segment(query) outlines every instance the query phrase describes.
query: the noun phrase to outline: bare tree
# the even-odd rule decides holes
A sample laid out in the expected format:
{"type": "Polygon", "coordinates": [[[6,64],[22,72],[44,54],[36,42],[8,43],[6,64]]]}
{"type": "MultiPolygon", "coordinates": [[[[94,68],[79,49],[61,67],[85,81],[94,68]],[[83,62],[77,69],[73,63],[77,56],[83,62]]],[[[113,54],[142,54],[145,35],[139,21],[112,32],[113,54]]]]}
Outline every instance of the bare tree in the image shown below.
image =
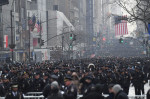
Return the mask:
{"type": "Polygon", "coordinates": [[[148,30],[148,25],[147,25],[149,21],[150,23],[150,0],[116,0],[116,3],[126,11],[130,16],[128,19],[129,22],[140,21],[144,23],[146,29],[148,30]]]}

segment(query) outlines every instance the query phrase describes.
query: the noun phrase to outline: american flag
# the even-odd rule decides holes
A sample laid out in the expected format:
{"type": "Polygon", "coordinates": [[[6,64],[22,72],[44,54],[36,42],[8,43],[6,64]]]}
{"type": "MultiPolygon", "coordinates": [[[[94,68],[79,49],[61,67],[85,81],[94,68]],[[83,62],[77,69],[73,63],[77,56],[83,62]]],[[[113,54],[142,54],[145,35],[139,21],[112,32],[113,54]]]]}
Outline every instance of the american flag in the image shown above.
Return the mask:
{"type": "Polygon", "coordinates": [[[34,29],[35,24],[36,22],[36,18],[34,14],[31,18],[30,16],[28,20],[28,24],[30,27],[30,31],[33,31],[34,29]]]}
{"type": "Polygon", "coordinates": [[[127,20],[127,15],[123,16],[116,16],[115,19],[115,36],[122,35],[127,35],[128,33],[127,20]]]}
{"type": "Polygon", "coordinates": [[[42,27],[39,21],[38,19],[35,25],[35,28],[37,28],[37,32],[38,32],[42,31],[42,27]]]}

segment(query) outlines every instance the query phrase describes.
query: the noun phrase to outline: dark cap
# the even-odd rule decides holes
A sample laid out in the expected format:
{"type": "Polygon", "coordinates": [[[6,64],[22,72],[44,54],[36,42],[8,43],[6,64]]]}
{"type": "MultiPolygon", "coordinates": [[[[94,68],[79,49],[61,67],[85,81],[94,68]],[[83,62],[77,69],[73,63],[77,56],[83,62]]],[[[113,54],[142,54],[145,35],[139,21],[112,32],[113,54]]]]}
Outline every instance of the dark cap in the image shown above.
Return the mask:
{"type": "Polygon", "coordinates": [[[43,76],[49,76],[49,74],[47,73],[43,73],[43,76]]]}
{"type": "Polygon", "coordinates": [[[89,75],[84,78],[87,79],[92,80],[93,79],[92,75],[89,75]]]}
{"type": "Polygon", "coordinates": [[[5,75],[4,76],[3,74],[2,79],[7,80],[5,79],[9,79],[9,76],[5,75]]]}
{"type": "Polygon", "coordinates": [[[72,80],[72,77],[70,75],[66,75],[65,77],[65,81],[72,80]]]}
{"type": "Polygon", "coordinates": [[[115,84],[110,84],[109,83],[108,88],[112,88],[114,85],[115,84]]]}
{"type": "Polygon", "coordinates": [[[59,76],[57,76],[53,74],[54,75],[51,75],[52,80],[53,79],[56,79],[57,81],[58,77],[59,76]]]}

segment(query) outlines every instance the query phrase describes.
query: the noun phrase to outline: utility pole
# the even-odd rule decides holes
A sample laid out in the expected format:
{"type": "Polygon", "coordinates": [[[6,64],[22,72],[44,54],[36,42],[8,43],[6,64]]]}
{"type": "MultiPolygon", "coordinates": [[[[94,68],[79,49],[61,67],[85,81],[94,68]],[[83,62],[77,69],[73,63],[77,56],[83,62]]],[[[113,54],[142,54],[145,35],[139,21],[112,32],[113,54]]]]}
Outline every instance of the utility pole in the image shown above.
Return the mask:
{"type": "MultiPolygon", "coordinates": [[[[28,56],[29,60],[29,64],[30,62],[30,37],[31,39],[30,34],[30,25],[28,24],[29,36],[29,58],[28,56]]],[[[29,20],[29,11],[28,13],[28,22],[29,20]]]]}
{"type": "Polygon", "coordinates": [[[13,29],[12,16],[12,9],[10,12],[11,24],[11,44],[9,46],[11,49],[12,63],[14,61],[14,57],[13,54],[15,46],[15,44],[13,42],[13,29]]]}

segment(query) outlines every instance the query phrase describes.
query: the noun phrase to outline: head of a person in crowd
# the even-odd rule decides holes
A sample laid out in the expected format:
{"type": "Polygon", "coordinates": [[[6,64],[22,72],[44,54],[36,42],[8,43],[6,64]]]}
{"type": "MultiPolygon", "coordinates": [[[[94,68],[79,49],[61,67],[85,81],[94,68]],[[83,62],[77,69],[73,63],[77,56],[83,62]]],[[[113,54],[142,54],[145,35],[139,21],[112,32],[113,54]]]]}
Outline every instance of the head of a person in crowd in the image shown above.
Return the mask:
{"type": "Polygon", "coordinates": [[[109,83],[108,88],[109,93],[113,93],[113,89],[112,89],[114,85],[115,84],[110,84],[109,83]]]}
{"type": "Polygon", "coordinates": [[[29,77],[28,73],[24,72],[22,76],[24,79],[30,78],[29,77]]]}
{"type": "Polygon", "coordinates": [[[11,85],[12,91],[17,92],[18,90],[18,84],[16,83],[14,83],[11,85]]]}
{"type": "Polygon", "coordinates": [[[39,73],[35,73],[35,77],[34,75],[35,79],[39,79],[40,78],[40,74],[39,73]]]}
{"type": "Polygon", "coordinates": [[[57,76],[53,74],[52,76],[51,74],[50,80],[51,82],[56,81],[58,80],[58,76],[57,76]]]}
{"type": "Polygon", "coordinates": [[[3,83],[8,83],[9,81],[9,80],[8,76],[5,75],[2,79],[3,83]]]}
{"type": "Polygon", "coordinates": [[[7,68],[6,69],[5,67],[4,72],[6,75],[9,71],[9,69],[7,68]]]}
{"type": "Polygon", "coordinates": [[[43,73],[43,78],[44,80],[48,79],[49,76],[48,73],[43,73]]]}
{"type": "Polygon", "coordinates": [[[71,70],[68,70],[67,73],[67,75],[71,75],[72,74],[71,70]]]}
{"type": "Polygon", "coordinates": [[[86,76],[85,81],[87,84],[91,84],[92,83],[92,79],[93,79],[91,75],[87,75],[89,76],[86,76]]]}
{"type": "Polygon", "coordinates": [[[115,95],[124,89],[118,84],[117,84],[113,86],[112,90],[115,95]]]}
{"type": "Polygon", "coordinates": [[[75,72],[73,72],[72,75],[73,80],[79,80],[78,74],[75,72]]]}
{"type": "Polygon", "coordinates": [[[54,73],[58,73],[59,72],[59,68],[57,67],[54,68],[54,73]]]}
{"type": "Polygon", "coordinates": [[[64,78],[65,86],[70,86],[72,83],[72,77],[70,75],[66,75],[65,80],[64,78]]]}
{"type": "Polygon", "coordinates": [[[59,85],[57,81],[55,81],[51,83],[51,93],[53,94],[57,94],[59,91],[59,85]]]}

